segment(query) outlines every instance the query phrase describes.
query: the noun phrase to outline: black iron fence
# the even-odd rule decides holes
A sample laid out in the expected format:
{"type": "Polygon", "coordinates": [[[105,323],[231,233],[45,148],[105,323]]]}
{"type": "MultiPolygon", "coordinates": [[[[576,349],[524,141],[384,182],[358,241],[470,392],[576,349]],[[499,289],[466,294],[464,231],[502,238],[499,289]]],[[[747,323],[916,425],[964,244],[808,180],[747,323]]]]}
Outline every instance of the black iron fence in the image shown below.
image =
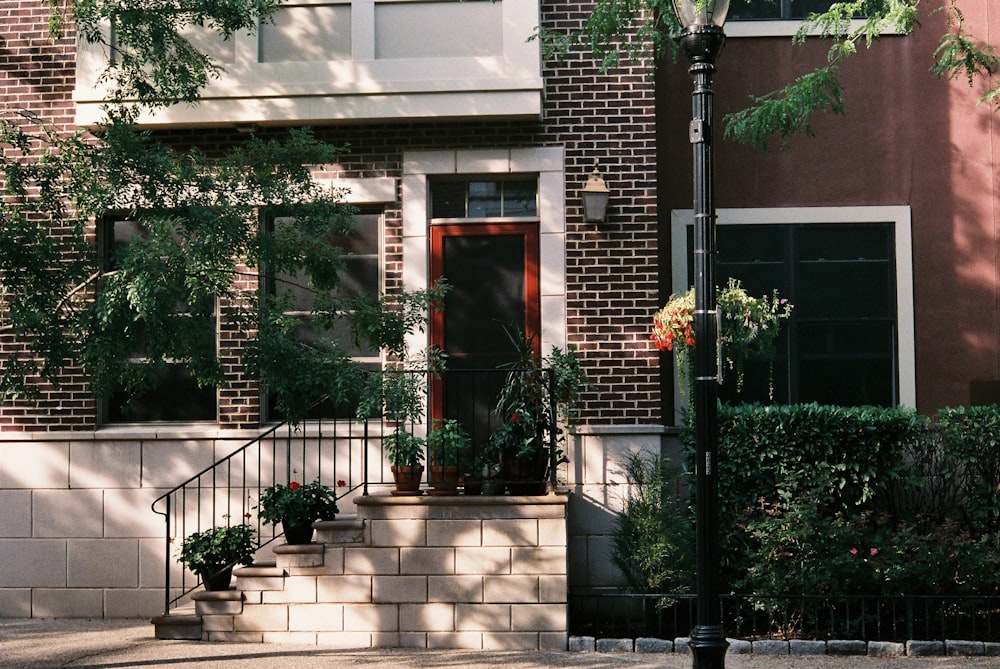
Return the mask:
{"type": "MultiPolygon", "coordinates": [[[[983,641],[1000,641],[1000,596],[921,596],[917,595],[879,596],[762,595],[729,594],[721,596],[720,605],[726,636],[745,639],[859,639],[869,641],[939,640],[952,639],[983,641]]],[[[634,594],[615,589],[577,589],[570,593],[570,634],[601,638],[627,638],[650,637],[668,639],[688,636],[696,621],[697,596],[690,594],[634,594]]]]}

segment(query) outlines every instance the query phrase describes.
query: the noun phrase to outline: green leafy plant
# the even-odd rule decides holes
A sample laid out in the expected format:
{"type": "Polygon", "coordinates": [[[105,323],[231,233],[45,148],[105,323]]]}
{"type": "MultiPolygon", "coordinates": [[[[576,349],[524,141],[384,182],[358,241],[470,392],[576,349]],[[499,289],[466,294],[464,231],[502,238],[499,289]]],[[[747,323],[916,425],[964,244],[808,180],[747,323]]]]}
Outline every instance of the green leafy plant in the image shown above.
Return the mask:
{"type": "Polygon", "coordinates": [[[236,565],[251,565],[255,551],[254,540],[255,530],[245,524],[216,526],[203,531],[190,534],[184,539],[178,560],[195,573],[203,576],[227,566],[236,565]]]}
{"type": "Polygon", "coordinates": [[[1000,405],[940,409],[937,415],[937,423],[942,435],[943,456],[940,463],[940,476],[951,483],[962,503],[959,507],[965,527],[976,533],[1000,533],[1000,405]]]}
{"type": "Polygon", "coordinates": [[[264,490],[261,495],[259,506],[259,516],[262,521],[273,524],[283,522],[293,525],[303,525],[319,520],[333,520],[339,511],[336,502],[336,495],[334,489],[316,480],[310,483],[302,484],[296,481],[290,481],[288,485],[276,484],[264,490]]]}
{"type": "Polygon", "coordinates": [[[677,477],[661,457],[643,452],[628,454],[622,464],[628,483],[628,492],[623,501],[622,510],[615,516],[612,537],[612,560],[625,576],[631,588],[644,593],[682,593],[689,591],[694,572],[693,556],[690,549],[694,542],[693,527],[688,516],[681,507],[677,494],[677,477]]]}
{"type": "Polygon", "coordinates": [[[435,419],[432,424],[431,429],[426,440],[428,453],[432,463],[438,466],[451,466],[466,467],[470,464],[471,446],[471,438],[459,422],[454,419],[435,419]]]}
{"type": "Polygon", "coordinates": [[[509,370],[493,412],[500,421],[489,439],[502,454],[520,459],[528,459],[546,455],[554,439],[558,458],[562,456],[558,445],[564,438],[564,429],[575,423],[582,394],[590,385],[573,346],[569,346],[566,351],[554,346],[550,355],[540,359],[535,355],[532,343],[522,331],[504,325],[504,330],[517,351],[517,361],[504,366],[509,370]]]}
{"type": "Polygon", "coordinates": [[[391,465],[395,467],[420,467],[425,457],[425,440],[412,434],[400,426],[386,437],[383,442],[388,459],[391,465]]]}

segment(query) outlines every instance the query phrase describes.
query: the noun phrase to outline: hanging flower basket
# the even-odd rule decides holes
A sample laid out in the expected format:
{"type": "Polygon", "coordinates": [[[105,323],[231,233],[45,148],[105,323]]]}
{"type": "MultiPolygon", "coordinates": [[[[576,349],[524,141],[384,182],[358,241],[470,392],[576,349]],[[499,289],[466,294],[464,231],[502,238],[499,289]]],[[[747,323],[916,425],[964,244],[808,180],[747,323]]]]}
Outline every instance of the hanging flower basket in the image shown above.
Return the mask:
{"type": "MultiPolygon", "coordinates": [[[[720,355],[724,366],[736,373],[737,390],[742,388],[744,362],[748,359],[764,360],[772,363],[775,353],[775,342],[780,334],[781,322],[790,317],[793,307],[787,299],[781,298],[776,290],[769,296],[753,297],[744,290],[739,281],[730,278],[726,287],[717,289],[717,299],[720,315],[719,332],[720,355]]],[[[672,295],[666,306],[654,314],[651,338],[660,350],[674,353],[682,392],[689,392],[688,382],[693,377],[691,352],[696,344],[694,328],[694,288],[679,296],[672,295]]],[[[770,393],[773,397],[773,377],[769,382],[770,393]]]]}

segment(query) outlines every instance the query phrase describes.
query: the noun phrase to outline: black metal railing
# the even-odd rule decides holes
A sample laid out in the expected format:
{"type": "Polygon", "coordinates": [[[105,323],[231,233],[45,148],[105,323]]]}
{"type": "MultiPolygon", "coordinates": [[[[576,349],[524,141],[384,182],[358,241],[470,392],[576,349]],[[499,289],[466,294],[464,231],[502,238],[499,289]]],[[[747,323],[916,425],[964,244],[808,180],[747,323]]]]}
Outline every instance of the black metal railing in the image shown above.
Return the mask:
{"type": "MultiPolygon", "coordinates": [[[[725,631],[728,636],[745,639],[858,639],[868,641],[944,640],[953,639],[984,641],[1000,641],[1000,596],[948,596],[894,595],[862,596],[726,594],[721,596],[720,604],[725,631]]],[[[670,639],[689,636],[696,619],[697,597],[692,594],[636,594],[611,588],[572,591],[570,595],[570,634],[603,638],[627,638],[650,637],[670,639]]]]}
{"type": "MultiPolygon", "coordinates": [[[[383,446],[383,438],[398,427],[381,417],[361,419],[315,417],[293,425],[284,423],[268,428],[262,434],[187,479],[154,501],[151,509],[163,518],[165,525],[164,543],[165,615],[201,584],[199,577],[182,568],[177,560],[184,537],[213,527],[245,523],[256,531],[256,551],[282,536],[281,527],[262,523],[256,510],[263,490],[273,485],[317,480],[336,489],[338,502],[352,494],[368,495],[371,485],[389,485],[393,479],[383,446]]],[[[489,447],[492,432],[508,417],[496,417],[497,392],[511,379],[512,369],[447,371],[443,377],[427,376],[425,400],[433,398],[424,416],[458,419],[472,436],[471,469],[480,469],[497,457],[495,449],[489,447]]],[[[542,436],[548,445],[547,470],[549,489],[555,488],[557,432],[549,429],[542,436]]],[[[553,416],[556,409],[551,391],[552,370],[528,370],[544,379],[549,389],[546,406],[553,416]]],[[[405,428],[423,437],[426,433],[427,422],[408,424],[405,428]]],[[[401,373],[427,375],[426,371],[401,373]]],[[[339,503],[342,513],[348,504],[339,503]]]]}
{"type": "Polygon", "coordinates": [[[370,484],[386,481],[380,467],[371,468],[371,462],[381,462],[380,441],[372,441],[372,430],[381,430],[380,424],[364,420],[316,419],[302,422],[295,426],[285,423],[269,428],[259,436],[189,478],[154,501],[151,509],[165,521],[165,614],[201,583],[187,570],[180,569],[176,559],[184,537],[217,526],[247,524],[256,531],[256,550],[272,542],[282,534],[280,526],[264,524],[256,513],[262,491],[277,483],[285,484],[293,480],[308,482],[316,480],[335,489],[338,501],[357,492],[367,496],[370,484]]]}

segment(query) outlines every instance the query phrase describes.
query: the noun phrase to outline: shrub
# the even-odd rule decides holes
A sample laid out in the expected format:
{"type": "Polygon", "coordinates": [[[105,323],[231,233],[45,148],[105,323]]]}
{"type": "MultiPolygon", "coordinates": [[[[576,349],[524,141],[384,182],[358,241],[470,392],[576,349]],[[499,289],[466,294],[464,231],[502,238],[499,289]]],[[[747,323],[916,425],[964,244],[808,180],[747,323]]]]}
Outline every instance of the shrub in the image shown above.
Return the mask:
{"type": "Polygon", "coordinates": [[[622,464],[630,486],[629,492],[623,501],[623,508],[616,518],[612,538],[612,559],[626,577],[631,587],[637,591],[651,593],[678,593],[687,591],[693,578],[693,564],[691,551],[694,541],[691,523],[685,512],[679,508],[676,486],[676,476],[671,474],[665,462],[660,457],[644,453],[631,453],[622,464]]]}
{"type": "Polygon", "coordinates": [[[940,464],[940,475],[944,480],[953,482],[962,513],[961,519],[970,531],[995,533],[1000,530],[1000,406],[984,406],[948,408],[940,410],[937,417],[942,436],[942,456],[940,464]]]}

